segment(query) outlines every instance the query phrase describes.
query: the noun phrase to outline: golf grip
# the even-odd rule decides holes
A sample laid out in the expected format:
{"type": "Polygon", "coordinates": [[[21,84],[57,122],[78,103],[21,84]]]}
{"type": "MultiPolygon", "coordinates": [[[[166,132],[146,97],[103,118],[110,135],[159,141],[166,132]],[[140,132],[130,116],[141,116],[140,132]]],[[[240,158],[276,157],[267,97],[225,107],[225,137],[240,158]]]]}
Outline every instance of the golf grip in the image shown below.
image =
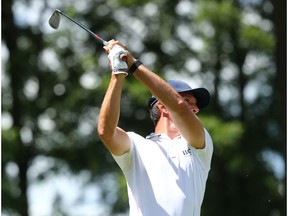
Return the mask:
{"type": "Polygon", "coordinates": [[[125,54],[121,54],[120,57],[121,60],[123,61],[127,61],[127,55],[125,54]]]}

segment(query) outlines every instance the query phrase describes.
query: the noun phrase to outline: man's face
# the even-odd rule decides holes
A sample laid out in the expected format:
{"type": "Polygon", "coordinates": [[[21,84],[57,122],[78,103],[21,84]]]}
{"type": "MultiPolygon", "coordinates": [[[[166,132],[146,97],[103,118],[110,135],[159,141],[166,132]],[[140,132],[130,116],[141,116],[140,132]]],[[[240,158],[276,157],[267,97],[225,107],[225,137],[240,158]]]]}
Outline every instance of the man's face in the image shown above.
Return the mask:
{"type": "Polygon", "coordinates": [[[188,92],[182,92],[184,93],[179,93],[187,104],[195,114],[199,112],[199,109],[197,105],[197,101],[195,97],[193,96],[194,95],[188,92]]]}

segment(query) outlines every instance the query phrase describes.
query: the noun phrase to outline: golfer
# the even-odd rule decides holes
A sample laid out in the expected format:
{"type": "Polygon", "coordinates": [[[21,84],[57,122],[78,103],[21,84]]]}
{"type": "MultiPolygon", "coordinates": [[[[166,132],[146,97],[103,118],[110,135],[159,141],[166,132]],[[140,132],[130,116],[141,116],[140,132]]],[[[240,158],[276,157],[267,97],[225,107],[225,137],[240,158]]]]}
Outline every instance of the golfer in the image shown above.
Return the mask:
{"type": "Polygon", "coordinates": [[[125,45],[112,39],[104,48],[108,54],[112,73],[110,82],[101,107],[98,125],[98,132],[102,141],[108,149],[123,172],[127,182],[130,211],[130,216],[200,216],[201,206],[204,195],[206,182],[210,168],[213,149],[212,139],[196,115],[201,109],[208,105],[210,97],[209,92],[203,88],[192,89],[187,83],[177,80],[165,81],[148,69],[138,60],[134,58],[125,45]],[[121,94],[127,74],[132,75],[148,88],[152,95],[148,103],[151,118],[155,125],[154,132],[145,138],[134,132],[128,132],[117,126],[119,118],[121,94]]]}

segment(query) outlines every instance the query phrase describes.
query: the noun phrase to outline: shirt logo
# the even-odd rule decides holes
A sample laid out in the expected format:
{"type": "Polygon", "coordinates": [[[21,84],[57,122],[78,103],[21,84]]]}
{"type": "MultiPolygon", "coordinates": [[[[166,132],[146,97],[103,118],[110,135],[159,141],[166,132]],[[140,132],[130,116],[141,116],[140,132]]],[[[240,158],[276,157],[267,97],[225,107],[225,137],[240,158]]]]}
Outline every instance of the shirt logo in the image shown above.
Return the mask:
{"type": "Polygon", "coordinates": [[[183,155],[186,157],[192,155],[191,149],[188,148],[188,149],[182,151],[183,155]]]}

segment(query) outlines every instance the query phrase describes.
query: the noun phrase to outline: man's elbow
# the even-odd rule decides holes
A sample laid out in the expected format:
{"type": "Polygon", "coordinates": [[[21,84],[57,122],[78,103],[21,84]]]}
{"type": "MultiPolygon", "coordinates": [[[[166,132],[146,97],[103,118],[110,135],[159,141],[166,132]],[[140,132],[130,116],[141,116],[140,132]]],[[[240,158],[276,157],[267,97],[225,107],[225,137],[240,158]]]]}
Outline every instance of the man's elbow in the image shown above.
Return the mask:
{"type": "Polygon", "coordinates": [[[196,135],[195,134],[196,139],[195,137],[191,143],[192,146],[198,149],[202,149],[205,148],[205,139],[204,130],[202,134],[202,130],[198,132],[196,137],[196,135]]]}
{"type": "Polygon", "coordinates": [[[112,139],[113,135],[112,131],[100,124],[98,124],[98,126],[97,130],[99,138],[101,139],[103,143],[110,143],[108,142],[112,139]]]}

